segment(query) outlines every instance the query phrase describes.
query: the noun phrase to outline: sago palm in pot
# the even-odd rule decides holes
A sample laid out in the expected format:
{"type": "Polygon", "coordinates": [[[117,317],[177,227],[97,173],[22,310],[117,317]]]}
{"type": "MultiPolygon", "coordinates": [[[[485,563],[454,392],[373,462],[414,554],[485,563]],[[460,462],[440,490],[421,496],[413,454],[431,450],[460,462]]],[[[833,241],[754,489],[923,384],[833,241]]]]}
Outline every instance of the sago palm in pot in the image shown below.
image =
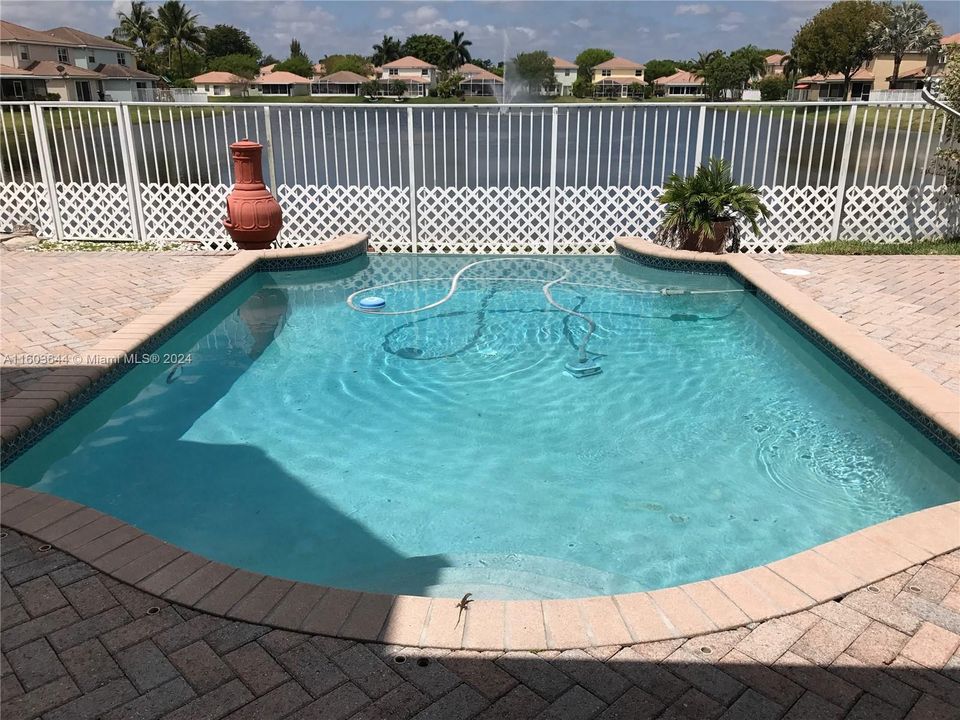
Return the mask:
{"type": "Polygon", "coordinates": [[[737,184],[732,179],[729,162],[719,158],[711,158],[691,176],[683,177],[675,173],[671,175],[659,200],[666,208],[657,236],[659,242],[677,249],[722,253],[732,233],[736,234],[738,224],[748,227],[754,234],[759,235],[759,219],[769,217],[769,211],[759,198],[759,191],[754,186],[737,184]]]}

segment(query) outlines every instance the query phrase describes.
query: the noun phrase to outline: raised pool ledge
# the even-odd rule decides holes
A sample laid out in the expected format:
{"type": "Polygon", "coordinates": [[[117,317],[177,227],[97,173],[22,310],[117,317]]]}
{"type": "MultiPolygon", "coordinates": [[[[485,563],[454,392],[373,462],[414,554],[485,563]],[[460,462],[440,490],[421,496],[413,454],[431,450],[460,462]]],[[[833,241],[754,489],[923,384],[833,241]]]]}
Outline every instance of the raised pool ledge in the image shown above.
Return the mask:
{"type": "Polygon", "coordinates": [[[54,369],[19,393],[2,402],[0,421],[0,467],[6,466],[94,398],[136,364],[136,357],[152,352],[250,275],[260,271],[281,271],[328,266],[346,262],[367,253],[369,233],[343,235],[313,246],[238,252],[225,258],[216,268],[189,282],[179,291],[83,352],[84,363],[54,369]]]}
{"type": "Polygon", "coordinates": [[[670,270],[728,275],[738,280],[768,306],[955,460],[960,461],[960,398],[912,365],[875,342],[745,254],[712,254],[670,249],[637,237],[618,237],[614,242],[618,253],[626,259],[649,266],[670,270]]]}
{"type": "Polygon", "coordinates": [[[708,580],[647,592],[562,600],[497,601],[475,600],[460,617],[457,599],[378,594],[339,589],[267,576],[218,563],[177,547],[92,508],[48,494],[4,483],[0,485],[0,524],[74,556],[106,574],[164,600],[226,618],[293,631],[412,647],[478,650],[558,650],[622,645],[703,635],[798,612],[849,593],[960,547],[960,501],[900,516],[769,564],[708,580]]]}

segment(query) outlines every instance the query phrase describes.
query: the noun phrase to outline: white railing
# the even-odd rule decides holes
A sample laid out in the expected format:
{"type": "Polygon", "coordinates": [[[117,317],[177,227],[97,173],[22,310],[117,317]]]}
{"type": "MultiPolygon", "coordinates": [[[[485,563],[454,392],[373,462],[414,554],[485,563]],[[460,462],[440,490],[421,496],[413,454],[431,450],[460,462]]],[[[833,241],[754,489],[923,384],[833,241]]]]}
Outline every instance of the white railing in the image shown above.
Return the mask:
{"type": "Polygon", "coordinates": [[[209,102],[209,96],[205,93],[196,89],[182,88],[138,88],[134,91],[136,102],[143,103],[161,102],[183,104],[205,103],[209,102]]]}
{"type": "Polygon", "coordinates": [[[873,103],[902,102],[918,102],[922,100],[921,90],[901,89],[894,89],[890,90],[871,90],[870,94],[869,101],[873,103]]]}
{"type": "Polygon", "coordinates": [[[743,246],[750,251],[777,251],[788,245],[841,237],[889,241],[956,234],[958,221],[957,200],[931,170],[935,154],[950,131],[943,110],[917,103],[658,103],[627,105],[413,105],[93,103],[8,103],[0,105],[0,228],[30,222],[45,236],[73,239],[193,240],[211,249],[230,246],[221,222],[232,179],[228,144],[246,136],[264,144],[265,177],[284,209],[283,246],[312,244],[342,233],[369,230],[378,250],[424,252],[608,253],[615,235],[653,236],[663,211],[657,199],[671,173],[687,174],[711,155],[730,160],[736,180],[758,186],[772,214],[759,237],[745,236],[743,246]]]}

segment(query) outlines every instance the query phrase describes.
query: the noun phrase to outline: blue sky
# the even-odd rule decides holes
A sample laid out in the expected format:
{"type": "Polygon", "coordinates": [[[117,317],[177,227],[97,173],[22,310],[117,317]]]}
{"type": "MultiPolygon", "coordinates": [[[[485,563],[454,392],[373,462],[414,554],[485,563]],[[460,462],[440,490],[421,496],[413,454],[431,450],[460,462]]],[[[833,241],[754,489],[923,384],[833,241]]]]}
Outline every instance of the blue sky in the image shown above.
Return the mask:
{"type": "MultiPolygon", "coordinates": [[[[372,44],[386,34],[401,38],[417,32],[433,32],[447,36],[460,29],[473,41],[473,55],[498,60],[524,50],[541,49],[571,60],[585,47],[606,47],[619,55],[643,62],[653,58],[691,58],[701,51],[718,48],[729,50],[750,43],[763,47],[788,49],[794,31],[829,2],[816,0],[664,2],[611,2],[603,0],[504,2],[484,0],[454,0],[438,2],[286,0],[186,0],[204,24],[229,23],[247,30],[264,51],[285,58],[291,37],[297,37],[313,60],[337,51],[369,54],[372,44]]],[[[101,36],[114,28],[116,11],[129,6],[129,0],[2,0],[0,18],[39,29],[68,24],[101,36]]],[[[924,3],[930,15],[950,33],[960,30],[960,6],[955,2],[928,1],[924,3]]]]}

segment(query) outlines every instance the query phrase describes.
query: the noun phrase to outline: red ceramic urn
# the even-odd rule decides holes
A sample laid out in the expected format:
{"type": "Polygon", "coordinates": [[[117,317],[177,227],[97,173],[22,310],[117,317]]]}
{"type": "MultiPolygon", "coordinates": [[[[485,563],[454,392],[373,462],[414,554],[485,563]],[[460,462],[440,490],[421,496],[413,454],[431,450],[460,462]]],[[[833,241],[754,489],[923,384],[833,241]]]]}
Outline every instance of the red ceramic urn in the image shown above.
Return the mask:
{"type": "Polygon", "coordinates": [[[227,198],[227,217],[223,221],[224,226],[240,249],[268,249],[277,237],[282,225],[282,215],[280,205],[263,183],[261,154],[262,144],[245,139],[231,144],[235,175],[235,186],[227,198]]]}

